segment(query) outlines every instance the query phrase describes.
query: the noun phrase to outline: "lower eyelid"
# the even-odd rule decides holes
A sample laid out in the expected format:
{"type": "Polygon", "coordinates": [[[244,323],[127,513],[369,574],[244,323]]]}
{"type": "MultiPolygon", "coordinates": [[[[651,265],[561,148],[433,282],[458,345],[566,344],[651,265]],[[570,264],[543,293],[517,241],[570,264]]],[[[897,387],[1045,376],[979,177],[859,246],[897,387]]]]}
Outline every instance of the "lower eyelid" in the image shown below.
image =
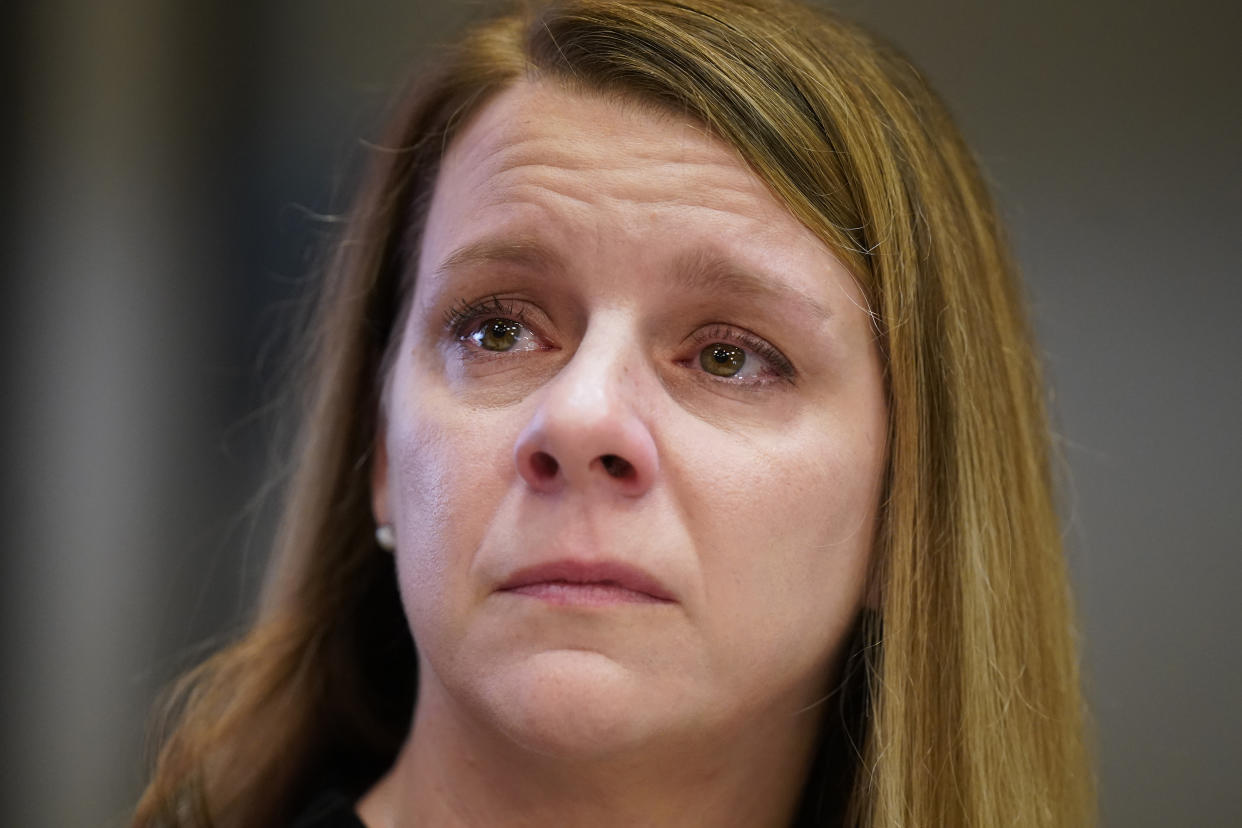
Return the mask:
{"type": "Polygon", "coordinates": [[[758,390],[791,380],[787,377],[776,371],[769,368],[761,370],[757,376],[737,377],[724,377],[713,375],[704,369],[699,363],[699,358],[697,354],[691,359],[678,360],[677,364],[694,374],[697,381],[716,388],[735,388],[741,390],[758,390]]]}

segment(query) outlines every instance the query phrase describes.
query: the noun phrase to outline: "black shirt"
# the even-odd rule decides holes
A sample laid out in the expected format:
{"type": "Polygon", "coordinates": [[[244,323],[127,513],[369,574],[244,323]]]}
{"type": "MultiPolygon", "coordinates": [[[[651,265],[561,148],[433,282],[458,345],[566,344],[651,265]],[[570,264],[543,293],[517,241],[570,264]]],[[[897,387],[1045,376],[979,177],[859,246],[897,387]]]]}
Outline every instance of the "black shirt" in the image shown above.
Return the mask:
{"type": "Polygon", "coordinates": [[[322,793],[313,798],[308,806],[291,823],[290,828],[366,828],[357,815],[354,809],[355,801],[340,791],[330,790],[322,793]]]}

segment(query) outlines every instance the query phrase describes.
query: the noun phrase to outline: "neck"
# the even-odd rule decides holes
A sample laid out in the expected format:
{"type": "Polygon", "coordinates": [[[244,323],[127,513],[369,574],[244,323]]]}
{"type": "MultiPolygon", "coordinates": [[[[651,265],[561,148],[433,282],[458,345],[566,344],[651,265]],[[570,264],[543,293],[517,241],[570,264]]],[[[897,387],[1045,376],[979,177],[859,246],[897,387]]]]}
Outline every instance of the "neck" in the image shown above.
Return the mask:
{"type": "Polygon", "coordinates": [[[413,728],[393,767],[359,803],[358,812],[368,828],[403,828],[426,825],[453,827],[582,824],[601,826],[661,825],[786,826],[792,822],[820,724],[817,711],[774,713],[722,737],[681,740],[681,744],[651,746],[621,754],[587,759],[546,755],[530,751],[477,721],[450,700],[434,677],[421,688],[413,728]]]}

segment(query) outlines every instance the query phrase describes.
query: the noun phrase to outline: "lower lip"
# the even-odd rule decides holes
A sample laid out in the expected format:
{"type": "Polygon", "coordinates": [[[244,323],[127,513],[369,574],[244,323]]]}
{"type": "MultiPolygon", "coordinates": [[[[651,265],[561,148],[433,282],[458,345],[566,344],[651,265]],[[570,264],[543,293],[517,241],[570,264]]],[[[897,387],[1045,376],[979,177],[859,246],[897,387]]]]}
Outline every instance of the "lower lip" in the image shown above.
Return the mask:
{"type": "Polygon", "coordinates": [[[620,604],[665,604],[671,602],[654,596],[609,583],[577,583],[552,581],[530,584],[503,591],[534,598],[553,604],[581,606],[602,606],[620,604]]]}

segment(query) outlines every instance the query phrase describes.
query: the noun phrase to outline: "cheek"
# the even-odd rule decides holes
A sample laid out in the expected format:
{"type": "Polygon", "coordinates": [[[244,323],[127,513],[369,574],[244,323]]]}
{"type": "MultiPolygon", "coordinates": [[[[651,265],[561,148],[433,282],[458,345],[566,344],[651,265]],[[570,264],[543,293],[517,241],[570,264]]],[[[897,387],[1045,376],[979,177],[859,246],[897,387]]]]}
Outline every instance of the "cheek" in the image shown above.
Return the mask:
{"type": "Polygon", "coordinates": [[[755,569],[774,576],[793,575],[792,570],[820,564],[829,565],[868,555],[878,500],[882,457],[865,435],[838,433],[828,437],[822,432],[803,433],[778,441],[731,441],[713,446],[711,452],[685,461],[686,475],[700,478],[685,489],[694,492],[687,511],[699,531],[718,540],[716,548],[730,551],[719,562],[741,569],[755,569]],[[777,549],[790,553],[779,559],[760,551],[777,549]]]}
{"type": "Polygon", "coordinates": [[[418,625],[420,618],[451,615],[451,605],[470,590],[469,570],[489,522],[517,473],[511,457],[516,432],[495,412],[477,412],[439,403],[435,398],[424,394],[417,403],[405,406],[405,411],[390,411],[388,441],[391,504],[399,538],[397,562],[401,587],[412,626],[418,625]]]}
{"type": "MultiPolygon", "coordinates": [[[[778,441],[718,441],[709,456],[687,458],[685,466],[711,471],[686,489],[698,493],[687,500],[686,514],[700,551],[706,598],[720,634],[736,657],[764,652],[786,664],[769,673],[784,672],[789,676],[822,674],[824,663],[833,656],[863,602],[878,503],[883,454],[869,434],[822,426],[801,430],[778,441]]],[[[734,668],[748,669],[743,659],[734,668]]]]}

